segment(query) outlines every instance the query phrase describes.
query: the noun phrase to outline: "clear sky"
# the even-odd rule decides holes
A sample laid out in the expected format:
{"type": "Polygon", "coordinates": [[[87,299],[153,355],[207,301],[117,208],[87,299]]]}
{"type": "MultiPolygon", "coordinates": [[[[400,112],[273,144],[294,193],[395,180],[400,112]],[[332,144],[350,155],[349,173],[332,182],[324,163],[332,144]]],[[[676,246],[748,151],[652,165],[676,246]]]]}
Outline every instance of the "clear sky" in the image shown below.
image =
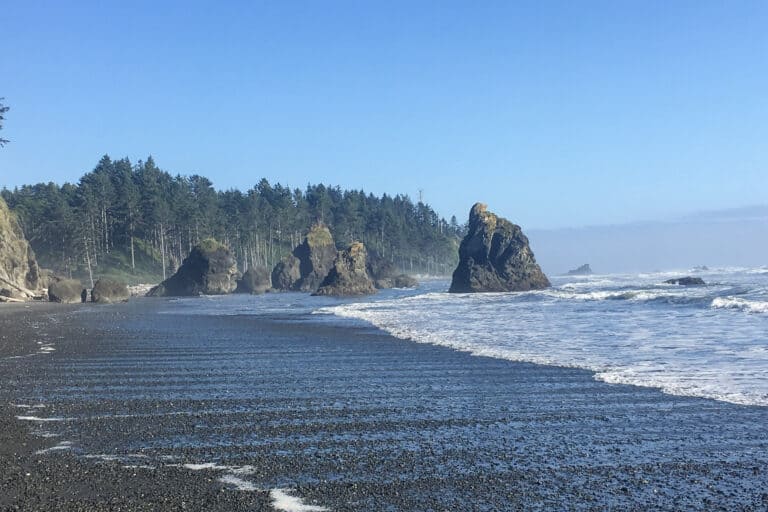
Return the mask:
{"type": "Polygon", "coordinates": [[[101,2],[0,1],[0,94],[11,108],[0,136],[13,141],[0,151],[0,187],[42,181],[75,181],[105,154],[136,160],[152,153],[160,167],[173,173],[207,175],[219,189],[252,187],[261,176],[293,187],[322,182],[379,193],[406,193],[415,198],[419,189],[440,214],[464,220],[472,203],[482,199],[492,209],[529,228],[549,228],[664,218],[686,212],[768,203],[768,2],[710,1],[449,1],[101,2]]]}

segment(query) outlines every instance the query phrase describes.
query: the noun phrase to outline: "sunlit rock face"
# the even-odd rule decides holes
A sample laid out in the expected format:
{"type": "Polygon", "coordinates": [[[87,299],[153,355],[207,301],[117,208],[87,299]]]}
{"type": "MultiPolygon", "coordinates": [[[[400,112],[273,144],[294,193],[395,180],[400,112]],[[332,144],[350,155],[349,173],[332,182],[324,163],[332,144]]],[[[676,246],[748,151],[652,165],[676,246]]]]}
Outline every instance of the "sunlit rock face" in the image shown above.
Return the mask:
{"type": "Polygon", "coordinates": [[[449,292],[455,293],[523,291],[547,288],[551,284],[536,262],[528,240],[519,226],[488,211],[485,204],[477,203],[470,210],[468,233],[462,241],[459,250],[459,264],[454,272],[449,292]]]}

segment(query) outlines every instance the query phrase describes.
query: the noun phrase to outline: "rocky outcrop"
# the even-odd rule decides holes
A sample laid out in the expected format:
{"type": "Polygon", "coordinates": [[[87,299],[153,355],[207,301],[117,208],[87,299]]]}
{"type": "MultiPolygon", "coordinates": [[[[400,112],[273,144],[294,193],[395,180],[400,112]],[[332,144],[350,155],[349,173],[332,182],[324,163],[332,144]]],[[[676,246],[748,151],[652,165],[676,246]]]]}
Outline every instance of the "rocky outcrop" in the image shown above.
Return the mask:
{"type": "Polygon", "coordinates": [[[40,271],[33,251],[25,238],[20,225],[16,217],[9,209],[4,200],[0,196],[0,288],[1,296],[8,299],[27,300],[38,297],[44,296],[45,292],[40,271]]]}
{"type": "Polygon", "coordinates": [[[266,267],[259,265],[258,266],[249,268],[243,275],[241,279],[237,283],[237,287],[234,293],[258,294],[262,294],[269,290],[272,286],[270,275],[266,267]]]}
{"type": "Polygon", "coordinates": [[[664,281],[665,284],[669,284],[685,286],[706,285],[702,278],[696,277],[683,277],[681,278],[677,278],[671,279],[664,281]]]}
{"type": "Polygon", "coordinates": [[[369,276],[377,289],[400,288],[409,288],[418,286],[418,281],[414,278],[405,274],[398,273],[394,264],[390,261],[382,257],[377,253],[373,251],[368,251],[366,259],[366,269],[369,276]]]}
{"type": "Polygon", "coordinates": [[[375,293],[375,287],[366,270],[366,248],[361,242],[354,242],[346,249],[338,253],[328,274],[314,295],[345,296],[367,295],[375,293]]]}
{"type": "Polygon", "coordinates": [[[302,242],[293,250],[291,255],[286,256],[274,268],[272,274],[272,284],[275,289],[309,292],[315,291],[331,269],[337,252],[333,238],[328,228],[322,223],[317,223],[312,226],[302,242]]]}
{"type": "Polygon", "coordinates": [[[87,301],[87,291],[79,281],[71,279],[55,278],[50,284],[48,288],[48,298],[50,302],[67,303],[79,303],[87,301]]]}
{"type": "Polygon", "coordinates": [[[567,275],[590,275],[594,274],[589,264],[584,264],[577,268],[572,270],[567,271],[567,275]]]}
{"type": "Polygon", "coordinates": [[[449,291],[454,293],[524,291],[546,288],[551,284],[536,262],[527,238],[522,232],[520,227],[488,211],[486,205],[478,203],[472,207],[469,218],[468,233],[461,243],[459,250],[459,263],[454,273],[449,291]]]}
{"type": "Polygon", "coordinates": [[[239,275],[235,259],[228,248],[222,244],[212,239],[207,239],[194,247],[175,274],[150,291],[148,296],[180,296],[217,295],[232,293],[236,288],[239,275]]]}
{"type": "Polygon", "coordinates": [[[286,291],[294,289],[294,285],[301,279],[300,266],[300,260],[292,254],[287,254],[274,268],[271,275],[273,289],[286,291]]]}
{"type": "Polygon", "coordinates": [[[97,281],[91,291],[91,301],[95,303],[109,303],[124,302],[128,300],[130,296],[129,289],[125,283],[110,279],[102,278],[97,281]]]}

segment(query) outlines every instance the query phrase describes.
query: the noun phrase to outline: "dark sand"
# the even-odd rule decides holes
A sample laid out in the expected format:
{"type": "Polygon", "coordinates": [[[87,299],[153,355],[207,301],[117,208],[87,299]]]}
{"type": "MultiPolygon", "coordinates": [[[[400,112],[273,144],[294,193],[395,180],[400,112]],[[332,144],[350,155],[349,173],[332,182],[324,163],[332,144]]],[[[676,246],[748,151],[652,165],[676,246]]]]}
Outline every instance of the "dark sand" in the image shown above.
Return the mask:
{"type": "Polygon", "coordinates": [[[343,328],[310,318],[278,319],[238,316],[157,315],[153,310],[178,308],[171,302],[146,299],[123,305],[101,307],[34,304],[0,307],[0,509],[30,510],[271,510],[270,489],[282,488],[305,502],[335,510],[767,510],[768,502],[768,408],[739,406],[710,400],[670,396],[651,389],[595,382],[590,372],[476,357],[442,348],[399,340],[369,328],[343,328]],[[217,463],[221,468],[192,471],[182,464],[217,463]],[[239,490],[230,476],[249,483],[254,490],[239,490]],[[53,352],[22,357],[39,351],[40,343],[53,345],[53,352]],[[19,415],[60,421],[18,420],[19,415]]]}

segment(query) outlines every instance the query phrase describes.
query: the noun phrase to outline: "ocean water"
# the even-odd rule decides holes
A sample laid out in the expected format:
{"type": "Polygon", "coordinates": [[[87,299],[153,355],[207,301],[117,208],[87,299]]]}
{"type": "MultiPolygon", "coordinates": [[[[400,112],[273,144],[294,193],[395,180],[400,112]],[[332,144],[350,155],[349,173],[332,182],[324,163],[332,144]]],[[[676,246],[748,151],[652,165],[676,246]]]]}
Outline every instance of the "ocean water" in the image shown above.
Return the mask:
{"type": "Polygon", "coordinates": [[[325,305],[315,309],[316,314],[368,322],[400,338],[449,347],[479,356],[587,369],[595,372],[595,378],[610,383],[620,383],[657,388],[669,394],[703,397],[741,404],[768,406],[768,267],[758,268],[728,268],[694,273],[690,271],[635,274],[554,277],[552,289],[531,292],[476,294],[447,294],[448,281],[428,281],[416,291],[392,291],[365,301],[325,305]],[[686,287],[664,284],[665,279],[693,274],[704,279],[707,285],[686,287]]]}

